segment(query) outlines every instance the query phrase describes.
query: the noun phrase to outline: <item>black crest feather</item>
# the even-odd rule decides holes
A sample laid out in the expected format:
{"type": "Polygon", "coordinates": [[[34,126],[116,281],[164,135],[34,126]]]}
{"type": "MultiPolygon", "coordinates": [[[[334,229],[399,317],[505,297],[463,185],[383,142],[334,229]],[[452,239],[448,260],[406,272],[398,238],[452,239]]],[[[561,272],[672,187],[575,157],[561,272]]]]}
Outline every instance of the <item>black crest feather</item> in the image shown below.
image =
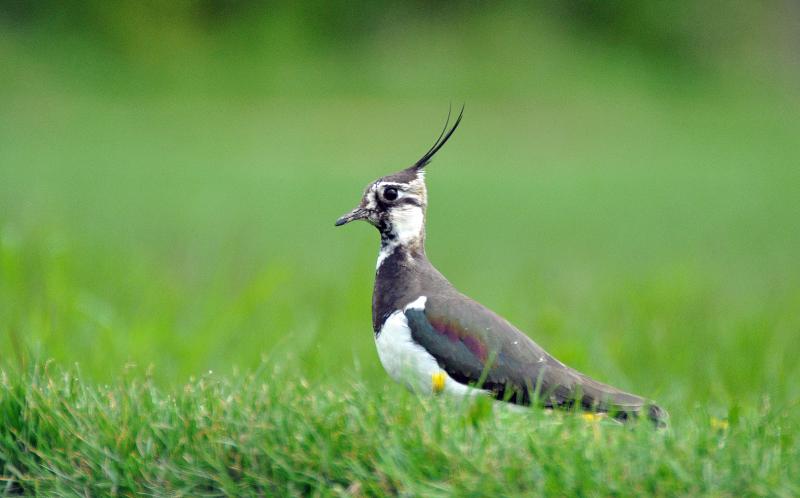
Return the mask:
{"type": "Polygon", "coordinates": [[[433,156],[437,153],[453,134],[460,123],[464,112],[464,105],[462,105],[460,112],[452,126],[448,132],[448,127],[452,110],[452,106],[448,111],[447,119],[440,135],[430,149],[413,165],[408,169],[418,170],[423,168],[431,161],[433,156]]]}

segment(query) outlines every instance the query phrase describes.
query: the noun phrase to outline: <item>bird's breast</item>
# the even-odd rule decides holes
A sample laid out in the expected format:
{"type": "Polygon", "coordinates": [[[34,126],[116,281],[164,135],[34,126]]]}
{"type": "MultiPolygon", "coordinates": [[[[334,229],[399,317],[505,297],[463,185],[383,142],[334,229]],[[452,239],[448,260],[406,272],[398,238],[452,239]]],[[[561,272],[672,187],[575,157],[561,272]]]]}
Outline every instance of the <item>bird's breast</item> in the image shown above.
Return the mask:
{"type": "Polygon", "coordinates": [[[458,394],[467,394],[471,388],[460,383],[450,377],[439,365],[433,356],[423,347],[414,341],[404,310],[410,308],[424,308],[426,298],[421,296],[402,309],[398,309],[389,315],[376,336],[376,345],[381,363],[392,379],[404,385],[411,390],[420,393],[429,393],[443,391],[458,394]]]}

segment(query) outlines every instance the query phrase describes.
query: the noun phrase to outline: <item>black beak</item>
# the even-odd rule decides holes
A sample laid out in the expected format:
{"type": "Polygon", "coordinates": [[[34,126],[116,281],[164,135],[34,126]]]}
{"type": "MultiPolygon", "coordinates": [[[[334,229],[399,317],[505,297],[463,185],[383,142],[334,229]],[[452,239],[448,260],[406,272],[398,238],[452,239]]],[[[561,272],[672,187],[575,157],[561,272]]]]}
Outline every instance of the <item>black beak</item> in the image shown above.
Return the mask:
{"type": "Polygon", "coordinates": [[[341,226],[348,223],[352,221],[363,219],[368,216],[368,211],[362,207],[358,207],[339,218],[335,223],[335,226],[341,226]]]}

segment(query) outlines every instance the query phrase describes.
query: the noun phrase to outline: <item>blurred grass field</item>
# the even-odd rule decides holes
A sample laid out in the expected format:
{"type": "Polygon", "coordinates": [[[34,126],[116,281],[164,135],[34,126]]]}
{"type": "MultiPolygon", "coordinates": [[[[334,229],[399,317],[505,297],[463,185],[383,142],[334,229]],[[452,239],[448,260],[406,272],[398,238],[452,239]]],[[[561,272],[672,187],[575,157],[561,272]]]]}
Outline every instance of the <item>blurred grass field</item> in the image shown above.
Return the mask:
{"type": "MultiPolygon", "coordinates": [[[[659,400],[678,422],[697,406],[722,419],[732,410],[757,411],[766,404],[796,413],[800,396],[800,97],[791,68],[777,69],[763,61],[747,65],[652,57],[598,40],[576,38],[501,12],[463,25],[425,23],[321,51],[297,41],[271,45],[276,51],[251,49],[257,29],[203,40],[199,46],[177,37],[124,50],[79,36],[54,35],[46,29],[4,30],[0,46],[0,262],[0,366],[23,371],[50,358],[60,367],[78,363],[86,378],[103,384],[119,377],[126,364],[152,365],[154,382],[168,390],[210,370],[221,375],[253,369],[265,359],[328,387],[362,381],[370,390],[391,382],[378,363],[371,332],[370,297],[379,237],[366,225],[334,229],[333,220],[355,204],[368,181],[411,164],[437,136],[450,102],[467,104],[463,126],[429,168],[428,255],[460,290],[501,313],[562,361],[599,379],[659,400]]],[[[292,33],[272,29],[267,40],[294,40],[292,33]]]]}

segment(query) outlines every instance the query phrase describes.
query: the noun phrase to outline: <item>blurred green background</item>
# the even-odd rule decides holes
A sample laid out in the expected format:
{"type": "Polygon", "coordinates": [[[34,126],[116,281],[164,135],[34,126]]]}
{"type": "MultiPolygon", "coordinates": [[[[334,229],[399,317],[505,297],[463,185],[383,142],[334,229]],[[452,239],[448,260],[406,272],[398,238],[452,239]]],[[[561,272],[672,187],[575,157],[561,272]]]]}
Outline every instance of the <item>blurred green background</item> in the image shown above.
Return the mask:
{"type": "Polygon", "coordinates": [[[102,382],[118,374],[127,362],[153,366],[158,381],[171,385],[208,370],[249,369],[263,358],[296,366],[307,378],[333,380],[359,377],[374,383],[388,382],[374,352],[369,305],[379,237],[367,224],[335,229],[332,222],[357,202],[367,182],[414,162],[439,134],[449,103],[467,105],[462,127],[429,168],[428,255],[458,288],[504,315],[563,361],[607,381],[675,405],[686,402],[719,404],[796,400],[800,391],[800,105],[799,10],[791,1],[735,5],[726,2],[546,1],[529,3],[315,2],[282,5],[241,0],[27,2],[0,0],[0,364],[11,367],[38,359],[80,364],[83,371],[102,382]]]}

